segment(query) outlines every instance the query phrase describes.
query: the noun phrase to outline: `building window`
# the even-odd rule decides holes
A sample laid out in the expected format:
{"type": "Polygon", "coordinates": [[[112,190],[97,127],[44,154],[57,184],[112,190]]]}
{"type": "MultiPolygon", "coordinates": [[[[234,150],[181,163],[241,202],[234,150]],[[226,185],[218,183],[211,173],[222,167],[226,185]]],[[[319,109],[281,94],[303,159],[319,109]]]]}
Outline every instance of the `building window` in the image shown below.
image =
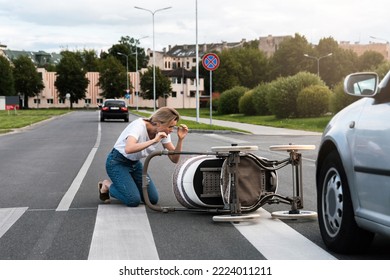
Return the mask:
{"type": "Polygon", "coordinates": [[[85,98],[85,104],[91,104],[91,99],[87,98],[86,100],[85,98]]]}
{"type": "Polygon", "coordinates": [[[189,69],[190,69],[190,63],[191,62],[187,61],[187,65],[186,68],[189,69]]]}
{"type": "Polygon", "coordinates": [[[103,103],[103,99],[101,98],[97,98],[97,104],[102,104],[103,103]]]}
{"type": "Polygon", "coordinates": [[[172,80],[172,84],[177,84],[177,77],[172,77],[171,82],[172,80]]]}
{"type": "Polygon", "coordinates": [[[34,104],[41,104],[40,99],[34,99],[34,104]]]}
{"type": "Polygon", "coordinates": [[[196,95],[196,91],[190,91],[190,97],[195,97],[196,95]]]}
{"type": "Polygon", "coordinates": [[[54,104],[53,99],[47,99],[47,104],[53,104],[53,102],[54,104]]]}
{"type": "Polygon", "coordinates": [[[59,98],[59,104],[65,104],[65,101],[67,101],[63,98],[59,98]]]}
{"type": "Polygon", "coordinates": [[[176,63],[177,62],[173,62],[172,64],[172,68],[175,69],[177,68],[176,63]]]}
{"type": "Polygon", "coordinates": [[[177,96],[177,92],[176,91],[172,91],[172,98],[176,98],[177,96]]]}

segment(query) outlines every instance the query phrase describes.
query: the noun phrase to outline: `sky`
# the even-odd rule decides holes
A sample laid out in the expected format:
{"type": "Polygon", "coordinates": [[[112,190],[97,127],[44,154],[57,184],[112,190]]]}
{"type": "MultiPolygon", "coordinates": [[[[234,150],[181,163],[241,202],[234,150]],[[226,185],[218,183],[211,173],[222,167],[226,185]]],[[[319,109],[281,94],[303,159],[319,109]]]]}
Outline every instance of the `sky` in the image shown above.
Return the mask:
{"type": "Polygon", "coordinates": [[[151,12],[168,7],[170,9],[154,12],[155,50],[159,51],[170,46],[187,44],[204,43],[238,42],[244,39],[248,41],[271,35],[280,36],[299,34],[307,39],[309,43],[317,44],[320,39],[331,37],[337,41],[366,44],[370,42],[384,43],[390,41],[389,14],[390,2],[385,0],[219,0],[67,0],[0,0],[0,44],[5,45],[12,50],[59,52],[65,49],[73,51],[86,49],[100,51],[105,51],[120,40],[121,36],[128,36],[136,39],[148,36],[140,40],[140,47],[153,49],[153,17],[151,12]],[[150,10],[150,12],[134,8],[135,6],[150,10]]]}

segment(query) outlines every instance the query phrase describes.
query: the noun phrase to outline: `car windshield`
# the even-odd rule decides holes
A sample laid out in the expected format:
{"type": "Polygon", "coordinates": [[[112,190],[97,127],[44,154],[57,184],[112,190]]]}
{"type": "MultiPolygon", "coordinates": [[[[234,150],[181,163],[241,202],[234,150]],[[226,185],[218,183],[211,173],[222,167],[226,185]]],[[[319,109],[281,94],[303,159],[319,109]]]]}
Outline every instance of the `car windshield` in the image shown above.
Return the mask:
{"type": "Polygon", "coordinates": [[[106,101],[105,103],[105,107],[112,107],[116,106],[117,107],[122,107],[120,106],[124,107],[125,105],[126,104],[122,101],[106,101]]]}

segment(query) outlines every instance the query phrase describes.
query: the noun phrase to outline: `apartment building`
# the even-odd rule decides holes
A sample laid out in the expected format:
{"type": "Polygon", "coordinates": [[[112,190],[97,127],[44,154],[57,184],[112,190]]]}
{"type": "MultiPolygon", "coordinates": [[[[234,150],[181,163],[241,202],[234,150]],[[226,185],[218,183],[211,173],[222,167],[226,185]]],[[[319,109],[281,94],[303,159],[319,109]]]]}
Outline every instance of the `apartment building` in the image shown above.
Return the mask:
{"type": "MultiPolygon", "coordinates": [[[[185,69],[181,70],[179,68],[164,70],[164,55],[160,52],[156,52],[156,66],[162,69],[163,73],[171,79],[172,83],[172,93],[158,99],[158,106],[169,106],[177,108],[196,108],[196,79],[195,74],[185,69]]],[[[54,85],[56,78],[56,73],[46,71],[45,68],[36,68],[41,75],[45,87],[38,96],[29,98],[29,108],[69,108],[69,100],[63,98],[59,98],[59,94],[54,85]]],[[[104,99],[101,94],[102,90],[97,85],[99,78],[99,72],[88,72],[86,75],[89,81],[85,99],[76,102],[72,104],[73,108],[96,108],[102,103],[104,99]]],[[[43,65],[47,63],[57,64],[60,60],[60,55],[46,53],[44,52],[30,52],[22,51],[4,50],[4,55],[11,60],[23,55],[27,56],[37,65],[43,65]]],[[[129,72],[128,76],[133,89],[129,94],[128,98],[125,99],[129,106],[134,108],[141,107],[153,108],[153,100],[146,100],[136,94],[140,89],[139,80],[140,82],[140,73],[133,72],[129,72]]],[[[199,77],[198,94],[202,95],[204,91],[204,85],[203,78],[199,77]]],[[[141,69],[140,72],[146,71],[146,69],[141,69]]],[[[151,50],[148,54],[152,55],[151,50]]],[[[153,61],[151,57],[150,61],[153,61]]]]}
{"type": "Polygon", "coordinates": [[[369,42],[369,44],[360,44],[359,42],[353,43],[353,44],[348,41],[342,41],[339,43],[339,47],[344,49],[351,50],[357,54],[359,56],[363,54],[364,52],[369,51],[375,51],[382,54],[384,56],[385,60],[390,61],[390,46],[389,42],[383,43],[369,42]]]}

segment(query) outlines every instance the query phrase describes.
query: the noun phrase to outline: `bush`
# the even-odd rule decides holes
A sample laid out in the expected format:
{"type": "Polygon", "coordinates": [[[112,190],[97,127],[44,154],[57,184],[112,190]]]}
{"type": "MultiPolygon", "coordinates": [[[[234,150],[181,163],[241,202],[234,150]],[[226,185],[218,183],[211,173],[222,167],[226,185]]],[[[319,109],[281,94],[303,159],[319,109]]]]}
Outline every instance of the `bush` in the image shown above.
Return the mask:
{"type": "Polygon", "coordinates": [[[253,90],[252,90],[245,92],[245,93],[239,100],[239,112],[247,116],[256,115],[256,110],[253,101],[253,90]]]}
{"type": "Polygon", "coordinates": [[[298,95],[297,100],[298,117],[317,117],[321,116],[329,111],[330,99],[332,95],[332,91],[328,87],[319,85],[315,85],[304,88],[298,95]]]}
{"type": "Polygon", "coordinates": [[[252,90],[253,91],[252,102],[253,100],[253,105],[256,111],[256,115],[264,116],[266,115],[270,115],[271,113],[268,107],[266,99],[266,95],[267,95],[270,89],[270,84],[266,83],[259,85],[252,90]]]}
{"type": "Polygon", "coordinates": [[[245,93],[245,92],[249,90],[245,87],[240,86],[236,86],[229,90],[224,91],[221,95],[218,104],[218,113],[221,114],[232,114],[239,113],[239,100],[245,93]]]}
{"type": "Polygon", "coordinates": [[[334,93],[331,99],[330,104],[330,108],[331,112],[335,114],[344,108],[359,99],[358,98],[348,95],[344,92],[343,83],[341,82],[334,87],[334,93]]]}
{"type": "Polygon", "coordinates": [[[296,102],[299,92],[306,87],[313,85],[325,85],[323,81],[316,75],[311,73],[305,72],[301,72],[293,76],[287,77],[281,77],[271,83],[269,92],[266,97],[268,107],[272,114],[273,114],[278,118],[284,118],[293,117],[298,115],[296,102]]]}

